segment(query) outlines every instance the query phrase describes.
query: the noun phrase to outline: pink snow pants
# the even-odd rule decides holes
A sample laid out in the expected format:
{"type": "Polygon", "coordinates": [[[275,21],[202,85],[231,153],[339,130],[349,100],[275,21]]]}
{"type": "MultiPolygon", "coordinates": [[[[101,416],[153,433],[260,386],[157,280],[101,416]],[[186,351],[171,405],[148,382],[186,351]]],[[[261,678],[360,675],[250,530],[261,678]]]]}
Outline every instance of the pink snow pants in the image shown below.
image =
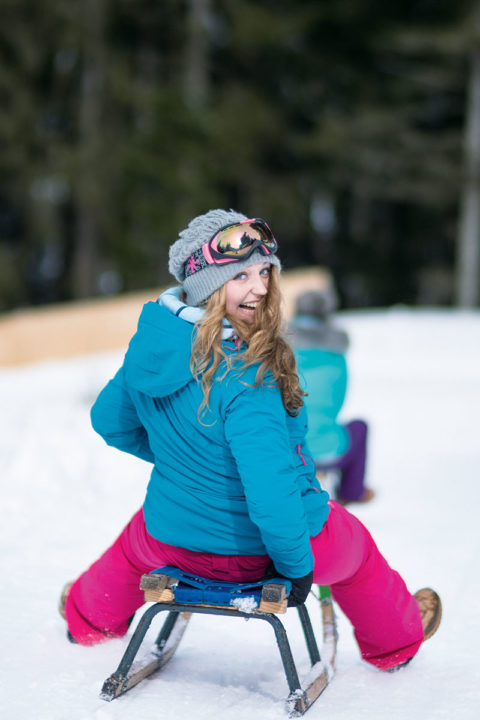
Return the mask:
{"type": "MultiPolygon", "coordinates": [[[[398,573],[391,569],[378,550],[371,536],[358,519],[335,501],[330,501],[331,512],[320,534],[310,540],[315,560],[314,583],[330,586],[334,599],[351,622],[363,659],[383,670],[399,664],[416,654],[423,640],[423,632],[418,605],[398,573]]],[[[164,565],[173,565],[202,576],[233,581],[253,581],[262,577],[270,563],[268,556],[226,556],[195,552],[167,545],[156,540],[146,532],[142,509],[134,516],[111,547],[85,572],[73,584],[66,602],[65,611],[68,628],[74,639],[81,644],[92,645],[113,637],[123,636],[127,631],[130,618],[145,601],[139,585],[141,575],[164,565]]]]}

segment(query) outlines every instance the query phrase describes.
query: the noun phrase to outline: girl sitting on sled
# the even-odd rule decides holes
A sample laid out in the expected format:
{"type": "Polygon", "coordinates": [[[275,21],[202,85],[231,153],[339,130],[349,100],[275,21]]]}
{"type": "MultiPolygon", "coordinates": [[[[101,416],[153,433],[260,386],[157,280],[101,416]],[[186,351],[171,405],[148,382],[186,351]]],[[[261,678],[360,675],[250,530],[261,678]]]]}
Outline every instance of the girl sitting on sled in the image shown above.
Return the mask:
{"type": "Polygon", "coordinates": [[[70,639],[88,646],[126,633],[131,618],[144,601],[139,585],[142,574],[168,564],[205,577],[230,581],[254,581],[272,572],[292,580],[291,606],[304,602],[313,583],[330,586],[333,597],[352,624],[363,659],[384,671],[406,664],[440,623],[441,609],[439,595],[427,588],[412,596],[399,574],[389,566],[364,525],[320,488],[305,440],[307,419],[293,351],[282,334],[277,241],[266,222],[233,211],[213,210],[193,219],[171,247],[169,269],[180,284],[145,305],[121,367],[100,394],[92,409],[92,426],[108,443],[153,465],[144,502],[110,548],[63,592],[63,605],[70,639]]]}

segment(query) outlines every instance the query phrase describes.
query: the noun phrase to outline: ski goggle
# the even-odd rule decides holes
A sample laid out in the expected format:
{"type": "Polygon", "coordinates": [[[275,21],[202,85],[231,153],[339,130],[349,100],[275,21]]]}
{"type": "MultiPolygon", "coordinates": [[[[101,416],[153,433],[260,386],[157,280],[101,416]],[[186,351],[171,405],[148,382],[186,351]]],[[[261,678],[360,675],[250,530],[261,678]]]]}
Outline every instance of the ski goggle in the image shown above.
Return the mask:
{"type": "Polygon", "coordinates": [[[278,244],[271,230],[266,222],[258,219],[246,219],[234,224],[223,227],[212,236],[209,241],[191,255],[185,265],[185,278],[190,276],[209,265],[216,264],[223,264],[245,260],[258,248],[265,256],[276,252],[278,244]]]}

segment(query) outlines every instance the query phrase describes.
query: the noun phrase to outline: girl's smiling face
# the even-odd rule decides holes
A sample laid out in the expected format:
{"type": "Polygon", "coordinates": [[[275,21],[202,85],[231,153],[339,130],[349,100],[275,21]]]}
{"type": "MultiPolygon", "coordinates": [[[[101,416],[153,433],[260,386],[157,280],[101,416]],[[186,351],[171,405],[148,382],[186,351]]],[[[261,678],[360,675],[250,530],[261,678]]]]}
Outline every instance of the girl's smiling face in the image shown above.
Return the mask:
{"type": "Polygon", "coordinates": [[[249,323],[253,322],[257,305],[268,292],[268,287],[271,270],[271,264],[260,262],[247,267],[241,271],[225,284],[226,292],[226,312],[233,320],[237,319],[249,323]]]}

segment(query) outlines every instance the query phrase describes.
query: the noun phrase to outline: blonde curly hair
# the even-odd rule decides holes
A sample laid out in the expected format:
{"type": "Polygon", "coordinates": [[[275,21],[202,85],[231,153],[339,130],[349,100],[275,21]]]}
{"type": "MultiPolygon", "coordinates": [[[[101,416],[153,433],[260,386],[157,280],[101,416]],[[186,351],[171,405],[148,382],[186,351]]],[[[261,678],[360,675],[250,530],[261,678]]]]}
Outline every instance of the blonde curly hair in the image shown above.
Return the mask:
{"type": "Polygon", "coordinates": [[[241,372],[245,371],[251,365],[258,364],[254,387],[264,384],[265,374],[270,371],[281,392],[283,404],[288,413],[296,416],[302,406],[304,393],[300,387],[295,356],[290,345],[283,336],[282,298],[279,283],[279,274],[276,267],[272,265],[267,293],[258,304],[253,324],[242,322],[226,315],[226,291],[224,285],[212,294],[205,304],[205,316],[196,325],[197,330],[192,348],[190,365],[193,376],[201,385],[204,397],[199,410],[199,417],[208,407],[213,378],[221,363],[225,361],[225,371],[219,379],[223,379],[232,368],[232,361],[235,361],[235,370],[239,369],[238,356],[227,355],[222,348],[222,319],[227,316],[246,351],[240,356],[242,361],[241,372]]]}

